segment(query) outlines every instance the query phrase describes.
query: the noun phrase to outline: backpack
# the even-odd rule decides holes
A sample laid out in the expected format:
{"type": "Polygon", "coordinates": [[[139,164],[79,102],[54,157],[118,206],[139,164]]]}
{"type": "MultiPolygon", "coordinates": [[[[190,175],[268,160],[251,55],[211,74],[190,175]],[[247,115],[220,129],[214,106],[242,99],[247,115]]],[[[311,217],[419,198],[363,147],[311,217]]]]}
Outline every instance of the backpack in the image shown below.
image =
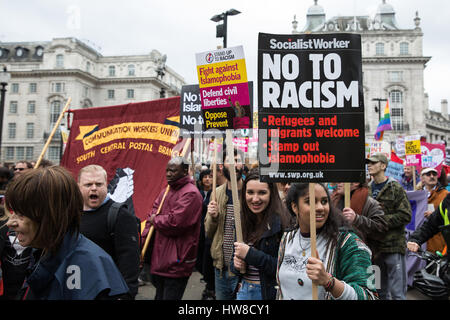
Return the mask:
{"type": "MultiPolygon", "coordinates": [[[[114,237],[114,229],[117,221],[117,217],[120,209],[123,206],[127,207],[126,203],[123,203],[113,202],[109,210],[107,218],[107,224],[108,232],[113,239],[114,237]]],[[[138,232],[138,242],[141,250],[141,221],[135,216],[133,211],[133,217],[135,218],[138,232]]]]}

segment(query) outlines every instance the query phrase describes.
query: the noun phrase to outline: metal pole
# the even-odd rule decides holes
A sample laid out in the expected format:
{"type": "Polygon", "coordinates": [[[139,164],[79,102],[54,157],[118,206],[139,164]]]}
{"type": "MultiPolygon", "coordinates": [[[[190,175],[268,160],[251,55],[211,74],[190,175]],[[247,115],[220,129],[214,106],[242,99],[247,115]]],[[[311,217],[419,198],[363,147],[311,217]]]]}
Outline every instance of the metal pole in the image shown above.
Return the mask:
{"type": "Polygon", "coordinates": [[[382,100],[378,99],[378,110],[379,122],[381,119],[381,101],[382,100]]]}
{"type": "Polygon", "coordinates": [[[224,48],[228,47],[227,46],[227,17],[228,15],[226,11],[224,14],[224,35],[223,40],[224,48]]]}
{"type": "Polygon", "coordinates": [[[1,149],[2,141],[3,121],[4,110],[5,104],[5,98],[6,88],[5,88],[7,84],[6,83],[2,83],[1,86],[2,86],[0,90],[1,90],[1,96],[0,115],[0,162],[2,158],[2,153],[1,149]]]}

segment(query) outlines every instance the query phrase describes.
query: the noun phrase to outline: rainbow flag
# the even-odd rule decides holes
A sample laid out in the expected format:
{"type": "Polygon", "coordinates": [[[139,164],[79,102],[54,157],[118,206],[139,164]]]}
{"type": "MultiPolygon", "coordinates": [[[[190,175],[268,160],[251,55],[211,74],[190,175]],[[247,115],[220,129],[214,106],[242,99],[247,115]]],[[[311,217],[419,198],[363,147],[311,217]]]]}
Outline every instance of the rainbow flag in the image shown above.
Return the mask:
{"type": "Polygon", "coordinates": [[[392,130],[391,122],[390,118],[389,103],[387,99],[383,117],[381,118],[376,130],[375,135],[375,140],[382,140],[384,132],[388,130],[392,130]]]}

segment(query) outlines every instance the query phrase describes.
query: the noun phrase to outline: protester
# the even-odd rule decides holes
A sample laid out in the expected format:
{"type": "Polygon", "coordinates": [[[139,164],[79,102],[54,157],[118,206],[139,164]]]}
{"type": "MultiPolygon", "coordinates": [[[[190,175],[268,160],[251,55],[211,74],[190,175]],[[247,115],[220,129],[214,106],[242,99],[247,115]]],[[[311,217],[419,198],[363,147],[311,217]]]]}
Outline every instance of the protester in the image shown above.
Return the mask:
{"type": "Polygon", "coordinates": [[[345,194],[344,189],[344,183],[338,183],[337,187],[331,197],[333,206],[342,214],[347,223],[356,229],[357,233],[372,251],[372,257],[376,255],[379,251],[379,249],[374,241],[383,239],[387,228],[386,222],[383,218],[384,213],[379,203],[369,195],[368,187],[366,183],[355,182],[350,184],[350,207],[344,207],[345,194]]]}
{"type": "Polygon", "coordinates": [[[446,241],[447,245],[450,243],[450,225],[448,212],[450,208],[450,194],[449,192],[443,200],[435,210],[423,224],[411,234],[408,240],[407,246],[409,250],[413,252],[417,252],[423,243],[430,239],[435,235],[442,232],[443,236],[446,241]]]}
{"type": "Polygon", "coordinates": [[[446,172],[444,168],[442,165],[440,175],[438,175],[438,181],[442,187],[446,188],[449,192],[448,187],[448,178],[446,172]]]}
{"type": "Polygon", "coordinates": [[[8,217],[4,209],[4,198],[5,190],[1,190],[0,215],[0,256],[1,274],[3,289],[3,293],[0,297],[1,300],[15,300],[24,282],[27,273],[27,269],[31,260],[32,248],[28,248],[24,247],[18,243],[16,233],[7,226],[6,224],[8,217]]]}
{"type": "Polygon", "coordinates": [[[33,169],[33,165],[29,162],[24,160],[23,161],[19,161],[15,164],[14,169],[14,179],[21,175],[22,174],[32,169],[33,169]]]}
{"type": "MultiPolygon", "coordinates": [[[[423,190],[427,191],[428,199],[428,205],[432,204],[433,209],[425,211],[424,215],[427,219],[432,214],[449,192],[438,182],[438,173],[436,169],[432,168],[424,168],[421,172],[421,178],[423,185],[423,190]]],[[[442,252],[444,249],[446,244],[444,239],[441,233],[438,233],[427,241],[427,251],[434,253],[437,251],[442,252]]]]}
{"type": "Polygon", "coordinates": [[[285,201],[290,185],[290,183],[285,182],[281,182],[276,184],[278,189],[280,199],[283,201],[285,201]]]}
{"type": "Polygon", "coordinates": [[[78,183],[83,199],[83,213],[81,217],[81,221],[80,230],[82,234],[95,243],[108,253],[116,264],[127,284],[133,299],[138,292],[138,282],[140,258],[140,248],[138,231],[136,220],[133,214],[129,212],[125,204],[118,209],[117,219],[111,231],[108,227],[108,215],[110,215],[114,202],[107,193],[107,174],[104,168],[98,165],[88,165],[79,170],[78,177],[78,183]]]}
{"type": "Polygon", "coordinates": [[[188,280],[194,269],[197,253],[200,230],[200,222],[202,210],[202,197],[188,173],[189,167],[181,157],[175,157],[168,162],[166,170],[166,177],[170,187],[162,205],[160,212],[156,214],[164,196],[165,190],[160,193],[153,205],[153,209],[148,216],[145,228],[142,235],[144,242],[152,224],[154,227],[154,242],[151,255],[151,271],[153,283],[156,289],[155,300],[181,300],[183,296],[188,280]]]}
{"type": "MultiPolygon", "coordinates": [[[[229,271],[230,264],[233,254],[233,246],[235,238],[234,213],[233,201],[231,187],[231,181],[229,169],[230,167],[230,160],[224,151],[222,159],[223,164],[219,164],[220,170],[222,170],[227,182],[220,186],[216,190],[216,201],[210,201],[205,222],[205,226],[206,236],[212,240],[211,249],[211,254],[215,270],[215,288],[217,300],[233,300],[235,297],[235,291],[238,281],[238,277],[229,271]]],[[[242,188],[243,158],[242,152],[238,149],[234,149],[234,157],[238,191],[240,193],[242,188]]]]}
{"type": "Polygon", "coordinates": [[[406,191],[414,191],[414,186],[413,173],[415,169],[416,185],[420,182],[420,177],[417,170],[412,166],[407,166],[405,165],[403,171],[404,169],[404,173],[402,174],[401,185],[405,190],[406,191]]]}
{"type": "Polygon", "coordinates": [[[279,285],[278,299],[286,299],[305,300],[312,299],[312,284],[318,285],[318,299],[361,300],[376,299],[377,295],[374,286],[370,285],[373,274],[371,267],[371,253],[369,248],[352,232],[344,228],[345,222],[331,205],[327,187],[320,183],[315,183],[315,199],[310,199],[308,183],[293,183],[289,191],[287,201],[288,210],[297,218],[297,225],[293,230],[285,233],[281,241],[278,257],[277,280],[279,285]],[[317,241],[317,258],[311,257],[310,220],[310,206],[311,200],[315,202],[317,241]]]}
{"type": "Polygon", "coordinates": [[[14,175],[13,171],[6,167],[0,167],[0,190],[5,190],[6,188],[6,187],[12,179],[14,175]]]}
{"type": "Polygon", "coordinates": [[[202,195],[203,199],[204,198],[206,197],[206,193],[212,189],[212,174],[210,169],[204,169],[206,170],[202,170],[199,175],[198,186],[199,190],[202,195]]]}
{"type": "Polygon", "coordinates": [[[406,192],[400,184],[392,178],[386,177],[385,172],[388,165],[388,158],[379,152],[366,160],[369,174],[373,179],[369,184],[369,194],[379,202],[384,212],[383,220],[384,218],[388,228],[383,239],[379,241],[374,241],[376,246],[379,248],[379,253],[374,257],[373,262],[380,268],[381,274],[381,289],[378,291],[381,299],[405,300],[407,287],[406,258],[405,260],[406,246],[405,226],[411,221],[412,213],[411,206],[406,194],[406,192]]]}
{"type": "MultiPolygon", "coordinates": [[[[46,167],[55,165],[50,161],[51,160],[46,159],[42,159],[40,163],[39,162],[39,167],[46,167]]],[[[34,165],[33,166],[34,168],[34,165]]]]}
{"type": "Polygon", "coordinates": [[[237,300],[275,300],[276,296],[276,273],[277,257],[280,240],[283,233],[290,225],[290,216],[279,197],[276,185],[272,183],[260,182],[258,170],[250,171],[243,184],[241,198],[243,243],[234,242],[234,257],[230,268],[236,274],[241,276],[237,300]]]}
{"type": "MultiPolygon", "coordinates": [[[[211,254],[211,249],[212,239],[207,236],[205,231],[205,242],[203,254],[203,262],[202,267],[204,280],[206,284],[205,289],[202,294],[202,300],[216,300],[215,289],[215,269],[213,264],[213,260],[211,254]]],[[[222,166],[216,164],[216,186],[221,186],[227,181],[224,175],[222,166]]],[[[210,201],[212,190],[207,193],[207,196],[203,202],[203,208],[204,212],[202,212],[202,226],[203,232],[205,229],[205,223],[208,205],[210,201]]]]}
{"type": "Polygon", "coordinates": [[[211,241],[205,236],[204,220],[206,216],[207,208],[210,198],[212,186],[212,177],[210,169],[206,168],[200,172],[198,183],[198,187],[203,199],[202,208],[201,224],[197,258],[196,264],[196,268],[201,274],[206,285],[202,295],[202,300],[215,300],[214,271],[210,254],[210,245],[211,241]]]}
{"type": "Polygon", "coordinates": [[[76,182],[68,171],[60,167],[54,166],[29,171],[14,180],[8,188],[5,195],[6,208],[10,213],[10,217],[6,225],[17,233],[17,240],[21,246],[39,249],[33,251],[32,267],[20,294],[23,300],[71,300],[114,299],[128,297],[128,288],[120,273],[109,255],[94,243],[79,233],[80,218],[83,207],[83,199],[76,182]]]}

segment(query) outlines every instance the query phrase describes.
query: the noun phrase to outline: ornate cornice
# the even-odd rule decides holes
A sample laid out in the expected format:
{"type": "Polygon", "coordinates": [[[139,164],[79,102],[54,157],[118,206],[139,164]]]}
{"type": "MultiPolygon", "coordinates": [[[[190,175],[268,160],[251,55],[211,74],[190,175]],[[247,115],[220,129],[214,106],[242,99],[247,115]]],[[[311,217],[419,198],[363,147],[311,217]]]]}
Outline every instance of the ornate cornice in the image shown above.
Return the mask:
{"type": "Polygon", "coordinates": [[[170,86],[156,77],[120,77],[100,78],[96,77],[91,74],[86,72],[79,69],[61,69],[57,70],[50,69],[46,70],[17,71],[11,72],[12,78],[45,77],[51,77],[60,76],[73,77],[85,80],[92,82],[96,85],[113,84],[143,83],[152,83],[159,86],[163,86],[165,89],[169,89],[170,86]]]}
{"type": "Polygon", "coordinates": [[[392,63],[419,63],[426,64],[432,58],[429,56],[419,56],[391,57],[387,57],[381,56],[375,57],[362,57],[362,62],[365,63],[387,63],[385,64],[392,63]]]}

